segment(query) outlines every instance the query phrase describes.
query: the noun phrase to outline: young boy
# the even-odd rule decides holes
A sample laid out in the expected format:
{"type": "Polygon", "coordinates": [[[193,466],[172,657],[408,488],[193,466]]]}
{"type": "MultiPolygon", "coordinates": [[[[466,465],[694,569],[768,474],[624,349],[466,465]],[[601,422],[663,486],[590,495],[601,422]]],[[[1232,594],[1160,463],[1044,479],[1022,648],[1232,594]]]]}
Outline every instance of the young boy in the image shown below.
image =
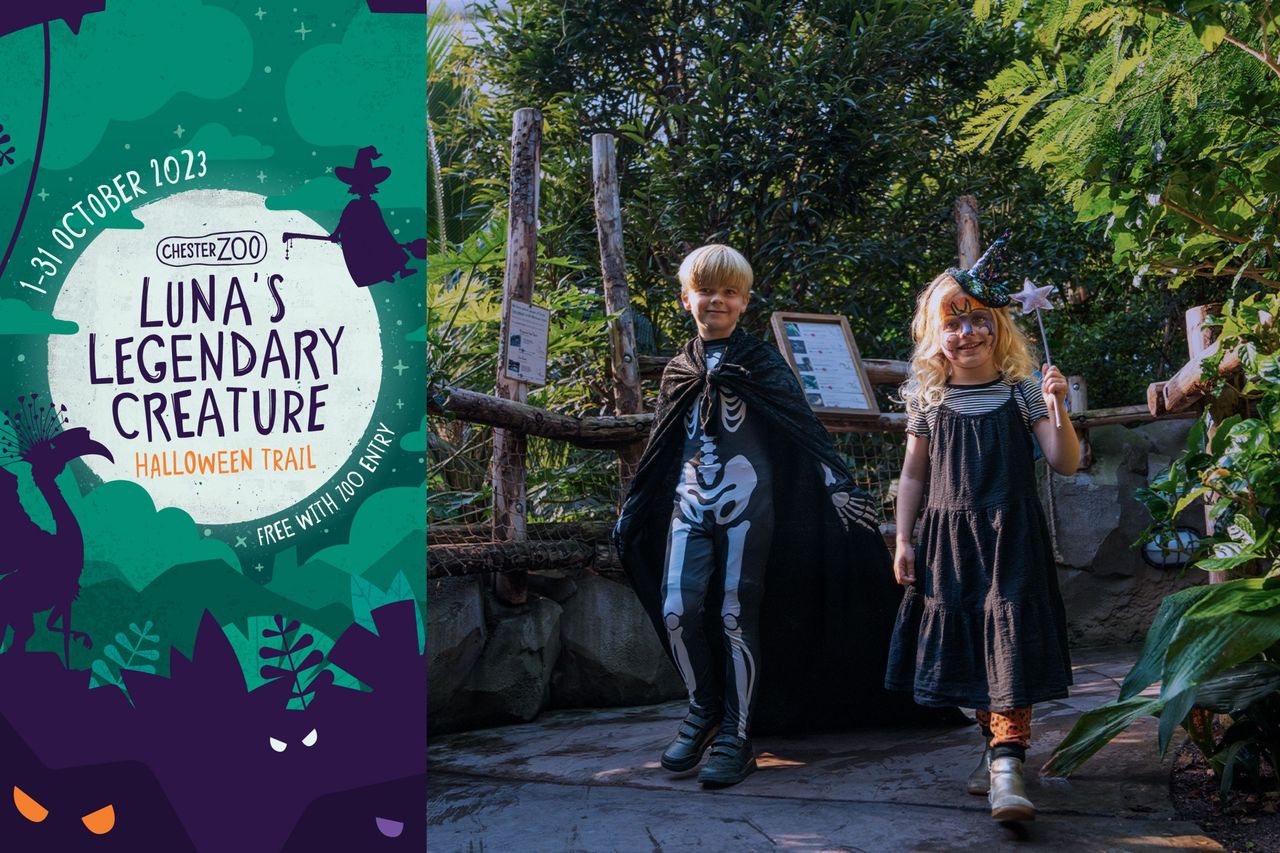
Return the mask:
{"type": "Polygon", "coordinates": [[[688,690],[691,710],[660,759],[663,768],[678,773],[696,768],[708,746],[712,754],[697,779],[707,787],[733,786],[756,769],[750,734],[758,697],[766,724],[774,729],[843,723],[901,712],[905,703],[884,697],[880,681],[898,597],[872,500],[857,489],[779,350],[736,329],[750,300],[753,273],[745,257],[730,247],[716,244],[700,247],[684,259],[679,271],[681,304],[692,314],[698,333],[670,362],[663,377],[654,425],[614,535],[622,562],[688,690]]]}

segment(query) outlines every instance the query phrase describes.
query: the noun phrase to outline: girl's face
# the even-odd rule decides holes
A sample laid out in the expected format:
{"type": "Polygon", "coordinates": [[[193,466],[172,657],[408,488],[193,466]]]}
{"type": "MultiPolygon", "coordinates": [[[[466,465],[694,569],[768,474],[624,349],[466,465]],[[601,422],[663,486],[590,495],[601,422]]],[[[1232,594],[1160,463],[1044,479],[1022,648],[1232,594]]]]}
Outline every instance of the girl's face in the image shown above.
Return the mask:
{"type": "Polygon", "coordinates": [[[993,310],[974,299],[955,285],[941,294],[938,312],[938,318],[942,352],[952,367],[963,373],[984,368],[993,359],[997,337],[996,324],[993,310]]]}

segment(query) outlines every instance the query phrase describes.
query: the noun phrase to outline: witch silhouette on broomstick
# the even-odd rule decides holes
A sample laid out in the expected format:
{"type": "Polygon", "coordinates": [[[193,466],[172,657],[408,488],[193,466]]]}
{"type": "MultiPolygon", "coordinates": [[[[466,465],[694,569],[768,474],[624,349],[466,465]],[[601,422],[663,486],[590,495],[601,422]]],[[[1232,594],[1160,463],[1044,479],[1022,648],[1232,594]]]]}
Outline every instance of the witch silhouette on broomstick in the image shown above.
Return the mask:
{"type": "Polygon", "coordinates": [[[340,244],[349,274],[356,285],[362,287],[406,278],[418,271],[409,267],[410,257],[425,259],[426,239],[420,239],[405,243],[397,241],[384,220],[380,207],[371,197],[392,172],[389,167],[373,165],[373,160],[382,157],[373,145],[358,150],[354,167],[335,167],[335,177],[350,186],[349,192],[358,196],[346,206],[333,233],[327,236],[285,232],[282,238],[287,243],[294,239],[321,240],[340,244]]]}

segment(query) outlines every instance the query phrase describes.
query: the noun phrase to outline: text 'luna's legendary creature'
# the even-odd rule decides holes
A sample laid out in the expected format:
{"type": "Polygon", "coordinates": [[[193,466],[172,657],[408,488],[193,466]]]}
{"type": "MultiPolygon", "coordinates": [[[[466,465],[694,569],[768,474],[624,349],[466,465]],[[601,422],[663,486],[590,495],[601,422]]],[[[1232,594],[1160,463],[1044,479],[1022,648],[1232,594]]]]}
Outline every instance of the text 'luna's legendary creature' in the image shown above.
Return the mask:
{"type": "Polygon", "coordinates": [[[404,243],[398,241],[384,220],[380,206],[370,197],[377,191],[377,186],[390,176],[391,168],[383,166],[374,166],[372,160],[382,157],[373,145],[358,150],[354,167],[335,167],[334,176],[350,186],[349,193],[357,195],[343,210],[337,227],[330,236],[312,235],[287,232],[282,235],[287,245],[292,239],[322,240],[340,244],[349,274],[356,285],[365,287],[381,282],[388,282],[414,275],[417,271],[409,267],[410,257],[425,258],[427,241],[423,238],[404,243]]]}
{"type": "Polygon", "coordinates": [[[35,630],[34,615],[49,610],[46,628],[64,636],[64,664],[69,666],[70,643],[73,638],[92,648],[89,635],[71,629],[72,602],[79,596],[81,575],[84,567],[84,541],[79,523],[55,481],[72,459],[93,453],[115,461],[107,448],[92,439],[87,428],[63,428],[68,421],[65,406],[40,404],[38,393],[18,398],[17,411],[5,411],[0,433],[0,539],[4,544],[0,559],[0,640],[11,626],[15,629],[11,650],[23,651],[35,630]],[[17,462],[28,462],[35,486],[49,507],[56,528],[51,534],[30,519],[18,496],[18,476],[6,467],[17,462]]]}

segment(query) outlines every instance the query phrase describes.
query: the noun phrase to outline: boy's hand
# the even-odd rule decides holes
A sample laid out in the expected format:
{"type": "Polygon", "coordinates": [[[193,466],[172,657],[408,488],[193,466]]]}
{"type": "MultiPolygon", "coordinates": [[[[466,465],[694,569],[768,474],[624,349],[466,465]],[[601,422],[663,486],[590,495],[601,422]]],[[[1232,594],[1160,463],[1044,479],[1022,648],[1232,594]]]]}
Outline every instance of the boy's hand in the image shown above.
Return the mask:
{"type": "Polygon", "coordinates": [[[1065,402],[1068,387],[1065,379],[1057,367],[1046,364],[1042,366],[1042,393],[1047,403],[1051,398],[1055,398],[1061,403],[1065,402]]]}
{"type": "Polygon", "coordinates": [[[914,558],[914,547],[909,543],[898,543],[894,560],[894,572],[897,583],[901,585],[907,586],[915,583],[914,558]]]}

